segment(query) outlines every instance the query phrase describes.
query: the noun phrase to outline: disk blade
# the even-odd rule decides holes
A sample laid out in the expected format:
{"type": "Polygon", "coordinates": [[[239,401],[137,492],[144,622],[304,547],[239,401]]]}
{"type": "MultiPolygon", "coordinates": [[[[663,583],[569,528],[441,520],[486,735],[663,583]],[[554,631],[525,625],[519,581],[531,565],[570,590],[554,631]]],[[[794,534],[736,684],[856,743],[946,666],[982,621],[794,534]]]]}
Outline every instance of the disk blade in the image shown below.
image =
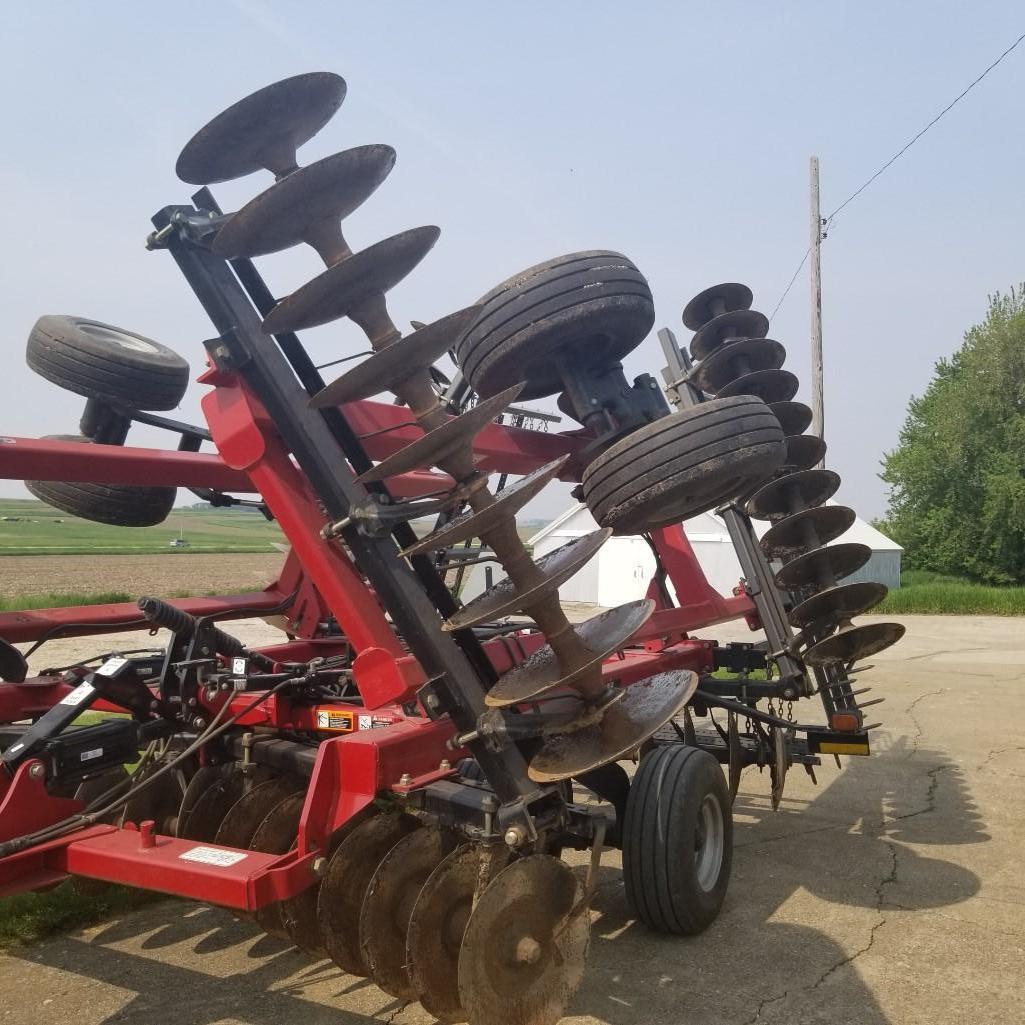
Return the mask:
{"type": "Polygon", "coordinates": [[[856,519],[854,511],[848,507],[834,505],[810,508],[778,520],[763,536],[760,541],[761,548],[769,558],[818,548],[841,536],[849,529],[856,519]]]}
{"type": "Polygon", "coordinates": [[[774,521],[784,518],[794,513],[822,505],[835,494],[840,484],[840,476],[833,471],[822,469],[810,469],[778,477],[761,487],[746,504],[746,512],[750,517],[774,521]]]}
{"type": "Polygon", "coordinates": [[[728,312],[714,317],[703,325],[692,338],[690,348],[692,357],[697,360],[702,360],[708,357],[714,350],[728,341],[736,339],[765,337],[768,330],[768,320],[762,312],[747,309],[728,312]]]}
{"type": "Polygon", "coordinates": [[[806,665],[821,666],[839,662],[853,662],[873,655],[896,643],[905,634],[905,627],[897,623],[874,623],[846,628],[815,644],[805,652],[803,657],[806,665]]]}
{"type": "Polygon", "coordinates": [[[484,891],[469,918],[458,962],[459,997],[471,1023],[499,1023],[503,1025],[555,1025],[564,1015],[570,1001],[582,981],[591,925],[581,886],[568,866],[548,855],[538,854],[518,860],[503,870],[484,891]]]}
{"type": "Polygon", "coordinates": [[[721,308],[726,312],[749,309],[753,300],[753,294],[748,286],[738,283],[722,283],[705,289],[690,300],[684,309],[682,316],[684,326],[693,331],[697,331],[716,315],[716,310],[721,308]]]}
{"type": "Polygon", "coordinates": [[[609,706],[598,723],[573,731],[550,736],[530,762],[528,774],[535,782],[551,783],[577,776],[599,766],[621,759],[635,750],[684,707],[698,687],[698,674],[684,670],[675,670],[655,675],[626,687],[622,699],[609,706]]]}

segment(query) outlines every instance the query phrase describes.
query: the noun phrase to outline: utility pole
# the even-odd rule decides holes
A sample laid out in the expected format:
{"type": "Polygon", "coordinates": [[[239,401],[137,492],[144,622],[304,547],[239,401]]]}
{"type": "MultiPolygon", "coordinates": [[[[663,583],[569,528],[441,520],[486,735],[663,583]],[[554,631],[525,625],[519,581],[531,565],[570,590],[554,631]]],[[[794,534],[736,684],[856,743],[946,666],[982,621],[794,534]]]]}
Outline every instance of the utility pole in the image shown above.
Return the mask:
{"type": "Polygon", "coordinates": [[[822,235],[819,189],[819,161],[817,156],[811,156],[810,161],[811,234],[810,238],[811,262],[811,339],[812,433],[824,439],[822,322],[821,267],[820,259],[822,235]]]}

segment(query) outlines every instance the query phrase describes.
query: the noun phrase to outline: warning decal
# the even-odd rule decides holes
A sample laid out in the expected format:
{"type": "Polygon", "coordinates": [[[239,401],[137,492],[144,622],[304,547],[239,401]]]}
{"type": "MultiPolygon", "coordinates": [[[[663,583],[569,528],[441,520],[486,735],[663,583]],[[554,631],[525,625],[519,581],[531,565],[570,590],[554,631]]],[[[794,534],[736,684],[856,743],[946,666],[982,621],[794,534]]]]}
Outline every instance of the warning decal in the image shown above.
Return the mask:
{"type": "Polygon", "coordinates": [[[316,721],[318,730],[323,730],[343,732],[349,732],[353,730],[353,718],[351,713],[328,708],[316,708],[316,721]]]}

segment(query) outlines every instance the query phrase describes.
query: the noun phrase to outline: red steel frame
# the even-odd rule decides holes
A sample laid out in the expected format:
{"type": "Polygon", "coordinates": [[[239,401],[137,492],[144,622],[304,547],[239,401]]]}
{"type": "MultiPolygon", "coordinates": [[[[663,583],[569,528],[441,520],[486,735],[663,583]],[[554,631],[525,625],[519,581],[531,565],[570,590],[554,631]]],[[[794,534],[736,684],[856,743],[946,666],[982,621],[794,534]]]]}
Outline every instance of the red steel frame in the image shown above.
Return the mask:
{"type": "MultiPolygon", "coordinates": [[[[295,849],[283,857],[242,851],[232,865],[206,865],[184,857],[197,846],[194,842],[153,835],[151,823],[135,828],[92,827],[0,860],[0,895],[48,885],[71,873],[134,885],[249,910],[295,894],[309,886],[332,833],[384,789],[402,793],[448,774],[450,723],[402,714],[401,705],[414,701],[425,676],[416,659],[408,654],[345,549],[321,536],[325,518],[314,493],[292,459],[256,397],[237,374],[210,369],[199,380],[214,387],[201,402],[218,454],[42,441],[0,437],[0,479],[45,479],[214,488],[225,492],[259,492],[293,547],[277,580],[259,593],[177,600],[174,604],[194,615],[226,619],[265,615],[289,602],[287,630],[296,639],[262,650],[279,660],[309,659],[315,651],[336,651],[348,643],[356,653],[352,671],[364,705],[348,707],[354,716],[363,711],[392,724],[329,739],[320,743],[295,849]],[[317,638],[317,623],[333,615],[344,637],[317,638]]],[[[678,525],[654,531],[653,543],[681,604],[670,607],[654,581],[648,591],[658,609],[625,650],[602,667],[607,679],[630,683],[666,669],[711,670],[711,643],[688,636],[695,629],[743,617],[757,629],[755,605],[742,588],[727,598],[710,587],[682,528],[678,525]]],[[[475,439],[475,456],[485,470],[524,475],[552,460],[569,454],[561,479],[578,481],[586,435],[538,432],[492,424],[475,439]]],[[[101,634],[141,626],[138,607],[128,603],[0,614],[0,637],[12,642],[36,641],[58,627],[62,636],[101,634]]],[[[0,781],[0,841],[64,819],[78,804],[51,797],[27,761],[10,781],[0,781]]],[[[402,406],[362,400],[342,408],[372,459],[381,460],[421,436],[402,406]]],[[[10,723],[39,715],[66,694],[71,686],[52,675],[0,685],[0,722],[10,723]]],[[[314,710],[274,695],[240,723],[303,730],[316,729],[314,710]]],[[[522,632],[487,641],[484,648],[499,673],[521,661],[545,642],[538,632],[522,632]]],[[[407,499],[442,490],[453,482],[443,475],[416,471],[388,481],[393,495],[407,499]]],[[[233,697],[237,711],[253,700],[250,694],[233,697]]]]}

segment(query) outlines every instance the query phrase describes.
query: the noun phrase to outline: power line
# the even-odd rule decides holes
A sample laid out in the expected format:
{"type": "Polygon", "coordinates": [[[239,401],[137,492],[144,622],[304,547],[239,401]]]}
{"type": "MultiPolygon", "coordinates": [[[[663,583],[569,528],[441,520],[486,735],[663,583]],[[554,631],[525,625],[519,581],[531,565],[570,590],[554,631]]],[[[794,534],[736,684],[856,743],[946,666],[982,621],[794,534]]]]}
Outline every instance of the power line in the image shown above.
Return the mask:
{"type": "Polygon", "coordinates": [[[805,251],[803,256],[784,291],[768,319],[770,324],[792,288],[800,272],[807,260],[811,250],[811,245],[805,251]]]}
{"type": "MultiPolygon", "coordinates": [[[[1025,40],[1025,33],[1023,33],[973,80],[963,91],[920,130],[900,149],[822,221],[823,236],[837,214],[862,193],[939,121],[1014,50],[1025,40]]],[[[792,288],[810,253],[810,245],[805,251],[794,273],[769,318],[770,324],[792,288]]]]}
{"type": "Polygon", "coordinates": [[[896,153],[880,167],[877,171],[825,218],[826,227],[836,215],[866,189],[958,103],[1014,50],[1025,38],[1024,32],[1006,49],[952,101],[918,132],[896,153]]]}

